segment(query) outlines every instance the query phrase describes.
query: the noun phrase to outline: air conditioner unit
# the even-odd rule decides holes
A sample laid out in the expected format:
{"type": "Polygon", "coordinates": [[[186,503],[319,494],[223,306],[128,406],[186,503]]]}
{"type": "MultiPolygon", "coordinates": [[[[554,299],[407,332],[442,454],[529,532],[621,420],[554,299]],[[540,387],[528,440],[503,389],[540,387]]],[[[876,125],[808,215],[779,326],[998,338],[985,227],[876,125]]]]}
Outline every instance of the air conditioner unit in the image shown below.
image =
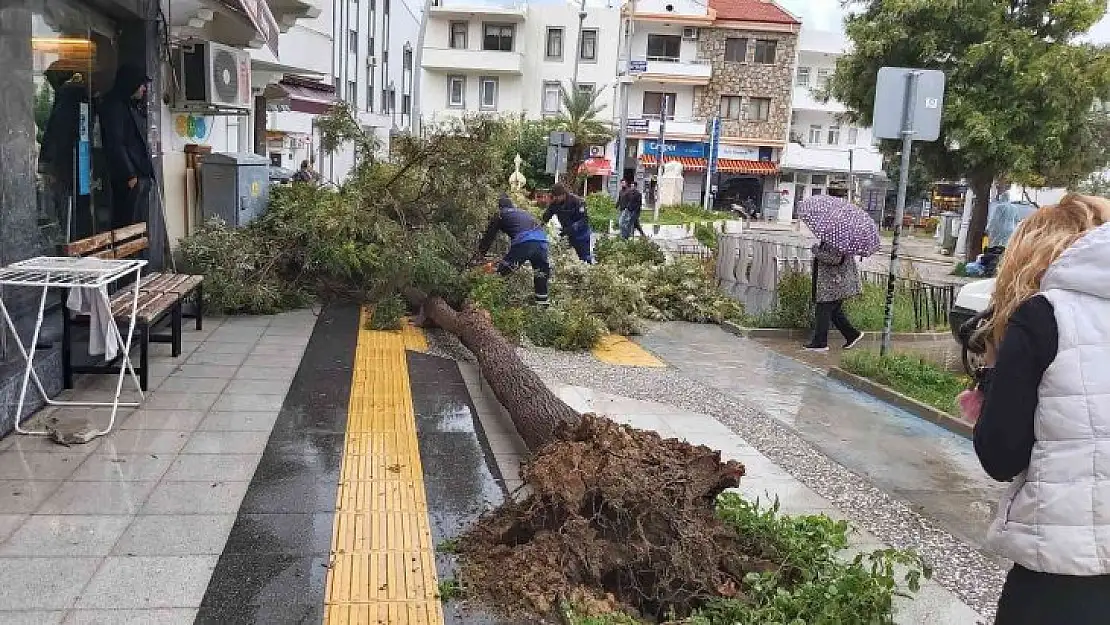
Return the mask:
{"type": "Polygon", "coordinates": [[[682,38],[686,40],[697,40],[699,33],[699,29],[696,27],[683,27],[682,38]]]}
{"type": "Polygon", "coordinates": [[[601,158],[605,156],[605,146],[589,146],[589,157],[594,158],[601,158]]]}
{"type": "Polygon", "coordinates": [[[182,86],[179,104],[191,107],[245,110],[249,111],[252,107],[251,80],[251,60],[248,52],[212,42],[195,42],[182,46],[180,56],[180,67],[182,86]]]}

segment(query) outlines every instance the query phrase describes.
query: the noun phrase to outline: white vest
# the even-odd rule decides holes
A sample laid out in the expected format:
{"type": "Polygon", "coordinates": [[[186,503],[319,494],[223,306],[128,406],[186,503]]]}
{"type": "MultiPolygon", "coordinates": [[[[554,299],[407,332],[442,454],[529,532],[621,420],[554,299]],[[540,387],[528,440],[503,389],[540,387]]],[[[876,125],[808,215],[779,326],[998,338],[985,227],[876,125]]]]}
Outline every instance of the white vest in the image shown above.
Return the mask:
{"type": "Polygon", "coordinates": [[[1088,233],[1053,264],[1042,281],[1042,293],[1054,307],[1059,336],[1057,355],[1041,381],[1035,418],[1035,442],[1028,469],[1016,477],[1000,503],[997,516],[988,533],[987,546],[1028,569],[1048,573],[1082,576],[1110,574],[1110,224],[1088,233]]]}

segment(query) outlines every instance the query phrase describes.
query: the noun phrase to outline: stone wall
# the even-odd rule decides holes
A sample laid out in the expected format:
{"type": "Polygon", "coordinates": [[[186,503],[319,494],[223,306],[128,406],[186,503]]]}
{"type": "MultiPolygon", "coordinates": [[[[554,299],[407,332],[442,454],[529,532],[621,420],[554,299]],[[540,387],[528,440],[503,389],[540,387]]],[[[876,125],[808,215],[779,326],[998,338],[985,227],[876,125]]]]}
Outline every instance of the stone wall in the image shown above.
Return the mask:
{"type": "Polygon", "coordinates": [[[797,34],[714,28],[701,28],[699,35],[699,57],[711,61],[713,70],[709,85],[695,92],[695,117],[710,118],[718,114],[721,96],[736,95],[744,97],[745,106],[749,97],[771,98],[771,107],[768,121],[739,121],[722,119],[722,137],[738,137],[778,142],[785,141],[790,123],[794,65],[797,49],[797,34]],[[726,42],[727,38],[748,38],[747,62],[725,62],[726,42]],[[756,39],[777,41],[775,64],[758,64],[753,61],[756,39]]]}

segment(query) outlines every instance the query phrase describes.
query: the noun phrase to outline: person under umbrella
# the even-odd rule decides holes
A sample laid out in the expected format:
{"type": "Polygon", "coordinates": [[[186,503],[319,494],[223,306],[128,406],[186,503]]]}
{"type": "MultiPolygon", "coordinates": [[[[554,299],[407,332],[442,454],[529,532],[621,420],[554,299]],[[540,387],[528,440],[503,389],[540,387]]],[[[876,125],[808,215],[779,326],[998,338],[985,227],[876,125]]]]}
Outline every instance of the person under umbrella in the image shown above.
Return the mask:
{"type": "Polygon", "coordinates": [[[862,293],[862,285],[855,257],[873,255],[879,248],[878,226],[865,211],[845,200],[830,196],[816,196],[803,201],[799,207],[799,216],[819,240],[813,247],[812,293],[815,304],[815,328],[811,339],[803,348],[810,351],[827,352],[829,326],[835,326],[845,339],[844,349],[850,349],[859,344],[865,334],[853,326],[843,311],[844,301],[862,293]]]}

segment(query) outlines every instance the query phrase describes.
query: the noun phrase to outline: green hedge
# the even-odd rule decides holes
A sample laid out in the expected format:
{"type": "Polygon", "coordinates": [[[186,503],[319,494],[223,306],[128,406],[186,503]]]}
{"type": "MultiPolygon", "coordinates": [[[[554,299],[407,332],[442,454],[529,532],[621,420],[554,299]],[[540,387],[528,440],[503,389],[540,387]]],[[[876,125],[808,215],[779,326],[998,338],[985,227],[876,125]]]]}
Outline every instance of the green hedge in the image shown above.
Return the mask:
{"type": "Polygon", "coordinates": [[[952,373],[921,357],[907,354],[894,354],[882,357],[873,352],[859,351],[844,354],[839,365],[847,371],[878,383],[951,415],[959,415],[956,398],[967,386],[968,381],[966,377],[952,373]]]}
{"type": "MultiPolygon", "coordinates": [[[[776,308],[747,319],[748,324],[754,327],[792,329],[811,329],[814,323],[814,307],[812,301],[812,279],[809,273],[789,272],[780,280],[777,290],[776,308]]],[[[853,324],[862,331],[876,332],[882,330],[884,324],[886,289],[878,285],[864,282],[862,295],[845,301],[845,312],[853,324]]],[[[912,332],[916,330],[912,298],[907,291],[900,289],[895,292],[893,308],[893,328],[895,332],[912,332]]]]}

